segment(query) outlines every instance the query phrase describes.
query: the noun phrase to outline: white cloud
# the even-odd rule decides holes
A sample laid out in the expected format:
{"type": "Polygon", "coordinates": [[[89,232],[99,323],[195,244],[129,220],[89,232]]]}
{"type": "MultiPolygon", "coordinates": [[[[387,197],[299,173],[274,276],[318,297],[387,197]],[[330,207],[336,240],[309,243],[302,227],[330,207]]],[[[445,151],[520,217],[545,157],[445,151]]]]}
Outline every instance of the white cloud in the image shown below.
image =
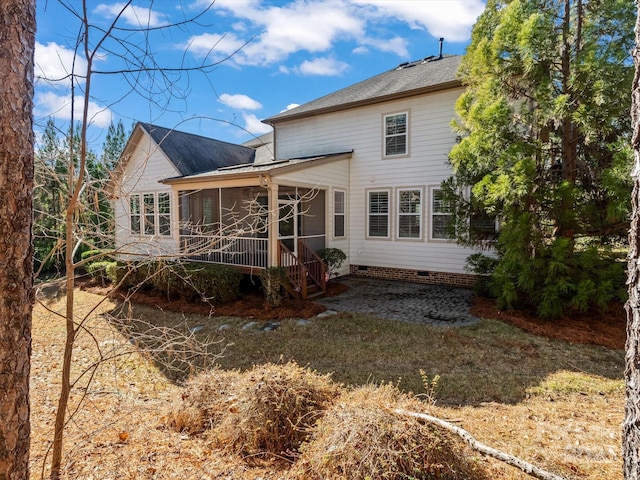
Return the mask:
{"type": "Polygon", "coordinates": [[[225,94],[220,95],[220,101],[224,104],[228,106],[236,109],[245,110],[258,110],[262,108],[262,104],[254,100],[248,96],[241,94],[225,94]]]}
{"type": "Polygon", "coordinates": [[[336,76],[342,74],[348,67],[348,65],[333,58],[316,58],[316,59],[304,61],[298,69],[301,74],[305,75],[336,76]]]}
{"type": "Polygon", "coordinates": [[[403,1],[373,0],[350,0],[355,4],[366,7],[373,7],[377,10],[375,14],[383,18],[394,17],[407,23],[411,28],[426,29],[434,38],[443,37],[447,40],[456,42],[468,40],[470,31],[477,18],[485,8],[485,3],[481,0],[433,0],[420,2],[408,0],[403,1]]]}
{"type": "Polygon", "coordinates": [[[359,46],[352,50],[352,53],[355,54],[365,54],[369,53],[369,49],[365,46],[359,46]]]}
{"type": "Polygon", "coordinates": [[[245,129],[254,135],[261,135],[269,132],[273,129],[268,125],[263,123],[253,114],[243,113],[243,118],[245,122],[245,129]]]}
{"type": "MultiPolygon", "coordinates": [[[[34,60],[34,71],[37,84],[45,83],[56,86],[68,86],[71,82],[70,76],[74,67],[74,51],[52,42],[45,44],[36,41],[35,47],[34,60]]],[[[75,57],[75,73],[82,75],[86,75],[87,63],[85,59],[81,57],[75,57]]],[[[85,80],[76,78],[81,82],[85,80]]]]}
{"type": "Polygon", "coordinates": [[[137,6],[129,5],[125,7],[125,3],[115,3],[111,4],[99,4],[94,10],[94,12],[114,20],[116,16],[122,12],[121,17],[130,25],[136,27],[156,27],[168,24],[168,21],[159,13],[151,9],[137,6]]]}
{"type": "MultiPolygon", "coordinates": [[[[314,53],[329,51],[337,40],[358,38],[364,36],[365,22],[355,14],[343,0],[322,0],[318,1],[298,0],[283,6],[262,7],[257,1],[217,0],[215,6],[217,12],[227,12],[239,19],[249,22],[254,26],[251,30],[262,31],[233,58],[236,63],[246,65],[266,65],[280,62],[293,53],[303,51],[314,53]]],[[[197,51],[200,55],[209,51],[212,45],[211,40],[221,36],[217,34],[206,34],[210,36],[208,43],[209,49],[201,49],[197,51]]],[[[244,43],[232,34],[227,34],[237,41],[236,48],[244,43]]]]}
{"type": "Polygon", "coordinates": [[[282,113],[290,110],[299,106],[301,105],[296,103],[290,103],[292,104],[288,104],[285,109],[280,111],[279,113],[282,113]]]}
{"type": "MultiPolygon", "coordinates": [[[[54,92],[40,92],[35,95],[34,104],[34,110],[37,117],[53,117],[57,119],[67,121],[71,120],[71,97],[67,95],[60,95],[54,92]]],[[[90,100],[89,107],[89,119],[88,124],[100,127],[108,127],[112,119],[112,112],[108,109],[90,100]]],[[[79,122],[82,118],[83,108],[83,98],[77,97],[74,104],[74,120],[79,122]]]]}
{"type": "Polygon", "coordinates": [[[400,37],[396,37],[388,39],[379,39],[368,37],[361,42],[364,44],[370,46],[380,51],[394,53],[401,57],[406,57],[409,55],[408,48],[408,43],[406,39],[400,37]]]}
{"type": "MultiPolygon", "coordinates": [[[[211,48],[219,42],[215,53],[231,53],[242,47],[232,60],[239,65],[270,65],[282,62],[297,51],[315,54],[330,52],[339,41],[352,41],[358,44],[352,53],[364,53],[371,49],[394,53],[401,57],[409,56],[407,40],[397,36],[388,37],[388,33],[375,34],[373,26],[391,21],[407,23],[413,29],[425,30],[436,38],[441,36],[450,41],[464,41],[469,38],[472,25],[485,7],[484,0],[433,0],[427,1],[401,0],[290,0],[280,5],[269,5],[258,0],[217,0],[215,4],[216,15],[233,17],[233,31],[227,33],[226,42],[234,48],[223,45],[222,34],[212,33],[193,38],[192,51],[201,56],[211,53],[211,48]],[[259,32],[252,40],[247,35],[249,31],[259,32]],[[249,42],[243,47],[245,41],[249,42]]],[[[195,0],[200,7],[205,0],[195,0]]],[[[296,72],[303,72],[299,67],[296,72]]]]}
{"type": "Polygon", "coordinates": [[[220,61],[234,54],[246,43],[231,33],[225,34],[218,34],[204,33],[204,34],[193,36],[186,42],[180,45],[179,48],[187,50],[191,52],[198,57],[204,58],[206,57],[213,61],[220,61]]]}

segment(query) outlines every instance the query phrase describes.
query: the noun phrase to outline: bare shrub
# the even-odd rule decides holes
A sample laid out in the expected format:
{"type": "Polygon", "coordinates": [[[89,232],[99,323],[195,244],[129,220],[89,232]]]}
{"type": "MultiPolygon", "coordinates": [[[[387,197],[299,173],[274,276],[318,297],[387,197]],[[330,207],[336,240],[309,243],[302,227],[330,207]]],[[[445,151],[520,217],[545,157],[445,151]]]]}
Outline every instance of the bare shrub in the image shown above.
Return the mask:
{"type": "Polygon", "coordinates": [[[216,446],[244,455],[270,454],[288,457],[294,454],[317,420],[338,395],[340,386],[332,382],[329,375],[320,375],[309,369],[300,367],[292,361],[284,365],[268,364],[255,366],[250,370],[241,374],[237,371],[227,372],[217,369],[205,373],[188,382],[181,405],[175,408],[168,417],[169,425],[177,429],[194,433],[210,428],[210,437],[216,446]]]}
{"type": "Polygon", "coordinates": [[[483,466],[470,460],[470,452],[461,441],[446,431],[412,418],[402,418],[392,412],[394,408],[402,408],[413,411],[423,410],[425,405],[418,400],[405,395],[392,385],[373,386],[369,384],[342,395],[317,424],[312,436],[301,448],[301,455],[290,471],[290,479],[346,479],[350,480],[372,478],[394,480],[410,478],[419,479],[468,480],[489,478],[483,466]]]}
{"type": "Polygon", "coordinates": [[[212,432],[212,438],[217,446],[231,449],[237,453],[252,455],[266,453],[285,456],[291,456],[306,438],[310,429],[339,393],[339,387],[331,381],[329,375],[322,376],[309,369],[300,367],[292,361],[284,365],[266,364],[257,366],[243,375],[242,381],[237,383],[236,397],[219,423],[212,432]]]}
{"type": "Polygon", "coordinates": [[[193,434],[201,433],[212,428],[220,422],[222,416],[227,413],[236,396],[237,385],[242,381],[242,374],[236,370],[223,370],[217,367],[206,371],[188,380],[180,401],[173,406],[166,418],[167,425],[176,430],[193,434]]]}

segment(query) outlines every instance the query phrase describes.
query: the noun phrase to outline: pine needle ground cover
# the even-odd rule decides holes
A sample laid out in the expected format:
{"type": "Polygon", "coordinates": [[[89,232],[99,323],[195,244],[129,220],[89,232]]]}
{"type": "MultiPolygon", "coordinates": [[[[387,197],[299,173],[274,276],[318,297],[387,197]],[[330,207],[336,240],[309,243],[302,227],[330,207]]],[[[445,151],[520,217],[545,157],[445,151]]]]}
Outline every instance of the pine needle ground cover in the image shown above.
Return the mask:
{"type": "MultiPolygon", "coordinates": [[[[522,457],[568,478],[621,479],[620,437],[619,428],[623,415],[623,351],[598,347],[574,345],[530,335],[508,325],[488,320],[470,328],[447,330],[390,322],[357,315],[342,315],[299,325],[295,319],[282,321],[280,328],[269,332],[243,327],[251,320],[183,315],[135,305],[132,312],[135,317],[153,319],[157,327],[182,325],[201,328],[195,335],[220,341],[214,347],[218,354],[223,345],[228,345],[219,361],[221,370],[245,372],[266,363],[286,364],[290,359],[323,375],[333,372],[333,382],[355,386],[390,381],[404,392],[413,391],[415,398],[425,392],[419,370],[423,369],[427,376],[441,375],[434,395],[437,404],[424,403],[430,414],[454,421],[484,443],[522,457]]],[[[130,352],[100,366],[92,384],[75,390],[74,401],[84,397],[85,403],[68,427],[65,478],[198,478],[269,479],[284,478],[291,473],[291,461],[232,452],[215,444],[207,434],[193,434],[167,427],[166,416],[185,393],[185,389],[167,377],[146,351],[139,350],[108,323],[102,314],[113,310],[116,304],[106,303],[92,319],[91,335],[80,336],[75,355],[78,372],[94,363],[97,357],[96,345],[106,348],[130,348],[130,352]]],[[[63,325],[54,314],[37,305],[34,321],[32,400],[33,405],[32,478],[40,478],[51,436],[63,337],[63,325]]],[[[480,457],[481,465],[488,469],[490,479],[523,479],[521,472],[480,457]]],[[[92,306],[103,297],[78,291],[78,304],[92,306]]],[[[47,306],[56,312],[65,307],[53,297],[47,306]]]]}

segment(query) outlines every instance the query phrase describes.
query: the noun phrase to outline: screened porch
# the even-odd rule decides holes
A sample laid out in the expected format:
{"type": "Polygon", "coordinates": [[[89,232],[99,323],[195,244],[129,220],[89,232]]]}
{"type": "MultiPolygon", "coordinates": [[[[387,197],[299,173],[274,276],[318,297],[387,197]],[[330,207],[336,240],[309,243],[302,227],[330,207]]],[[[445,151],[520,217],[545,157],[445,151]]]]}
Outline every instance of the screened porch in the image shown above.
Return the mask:
{"type": "Polygon", "coordinates": [[[325,220],[325,191],[275,185],[268,189],[260,186],[246,187],[216,188],[179,191],[180,252],[192,261],[230,265],[251,271],[272,266],[289,266],[302,253],[301,248],[316,252],[326,247],[325,220]]]}

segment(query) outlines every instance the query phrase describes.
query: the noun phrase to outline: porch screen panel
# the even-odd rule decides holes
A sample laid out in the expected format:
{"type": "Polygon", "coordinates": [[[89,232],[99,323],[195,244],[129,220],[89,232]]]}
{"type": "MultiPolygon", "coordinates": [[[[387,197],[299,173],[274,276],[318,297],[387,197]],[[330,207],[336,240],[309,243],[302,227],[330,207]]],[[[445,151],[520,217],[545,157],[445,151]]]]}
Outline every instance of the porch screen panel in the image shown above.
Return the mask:
{"type": "Polygon", "coordinates": [[[389,231],[389,191],[376,191],[374,192],[369,192],[368,220],[368,233],[370,237],[388,237],[389,231]]]}

